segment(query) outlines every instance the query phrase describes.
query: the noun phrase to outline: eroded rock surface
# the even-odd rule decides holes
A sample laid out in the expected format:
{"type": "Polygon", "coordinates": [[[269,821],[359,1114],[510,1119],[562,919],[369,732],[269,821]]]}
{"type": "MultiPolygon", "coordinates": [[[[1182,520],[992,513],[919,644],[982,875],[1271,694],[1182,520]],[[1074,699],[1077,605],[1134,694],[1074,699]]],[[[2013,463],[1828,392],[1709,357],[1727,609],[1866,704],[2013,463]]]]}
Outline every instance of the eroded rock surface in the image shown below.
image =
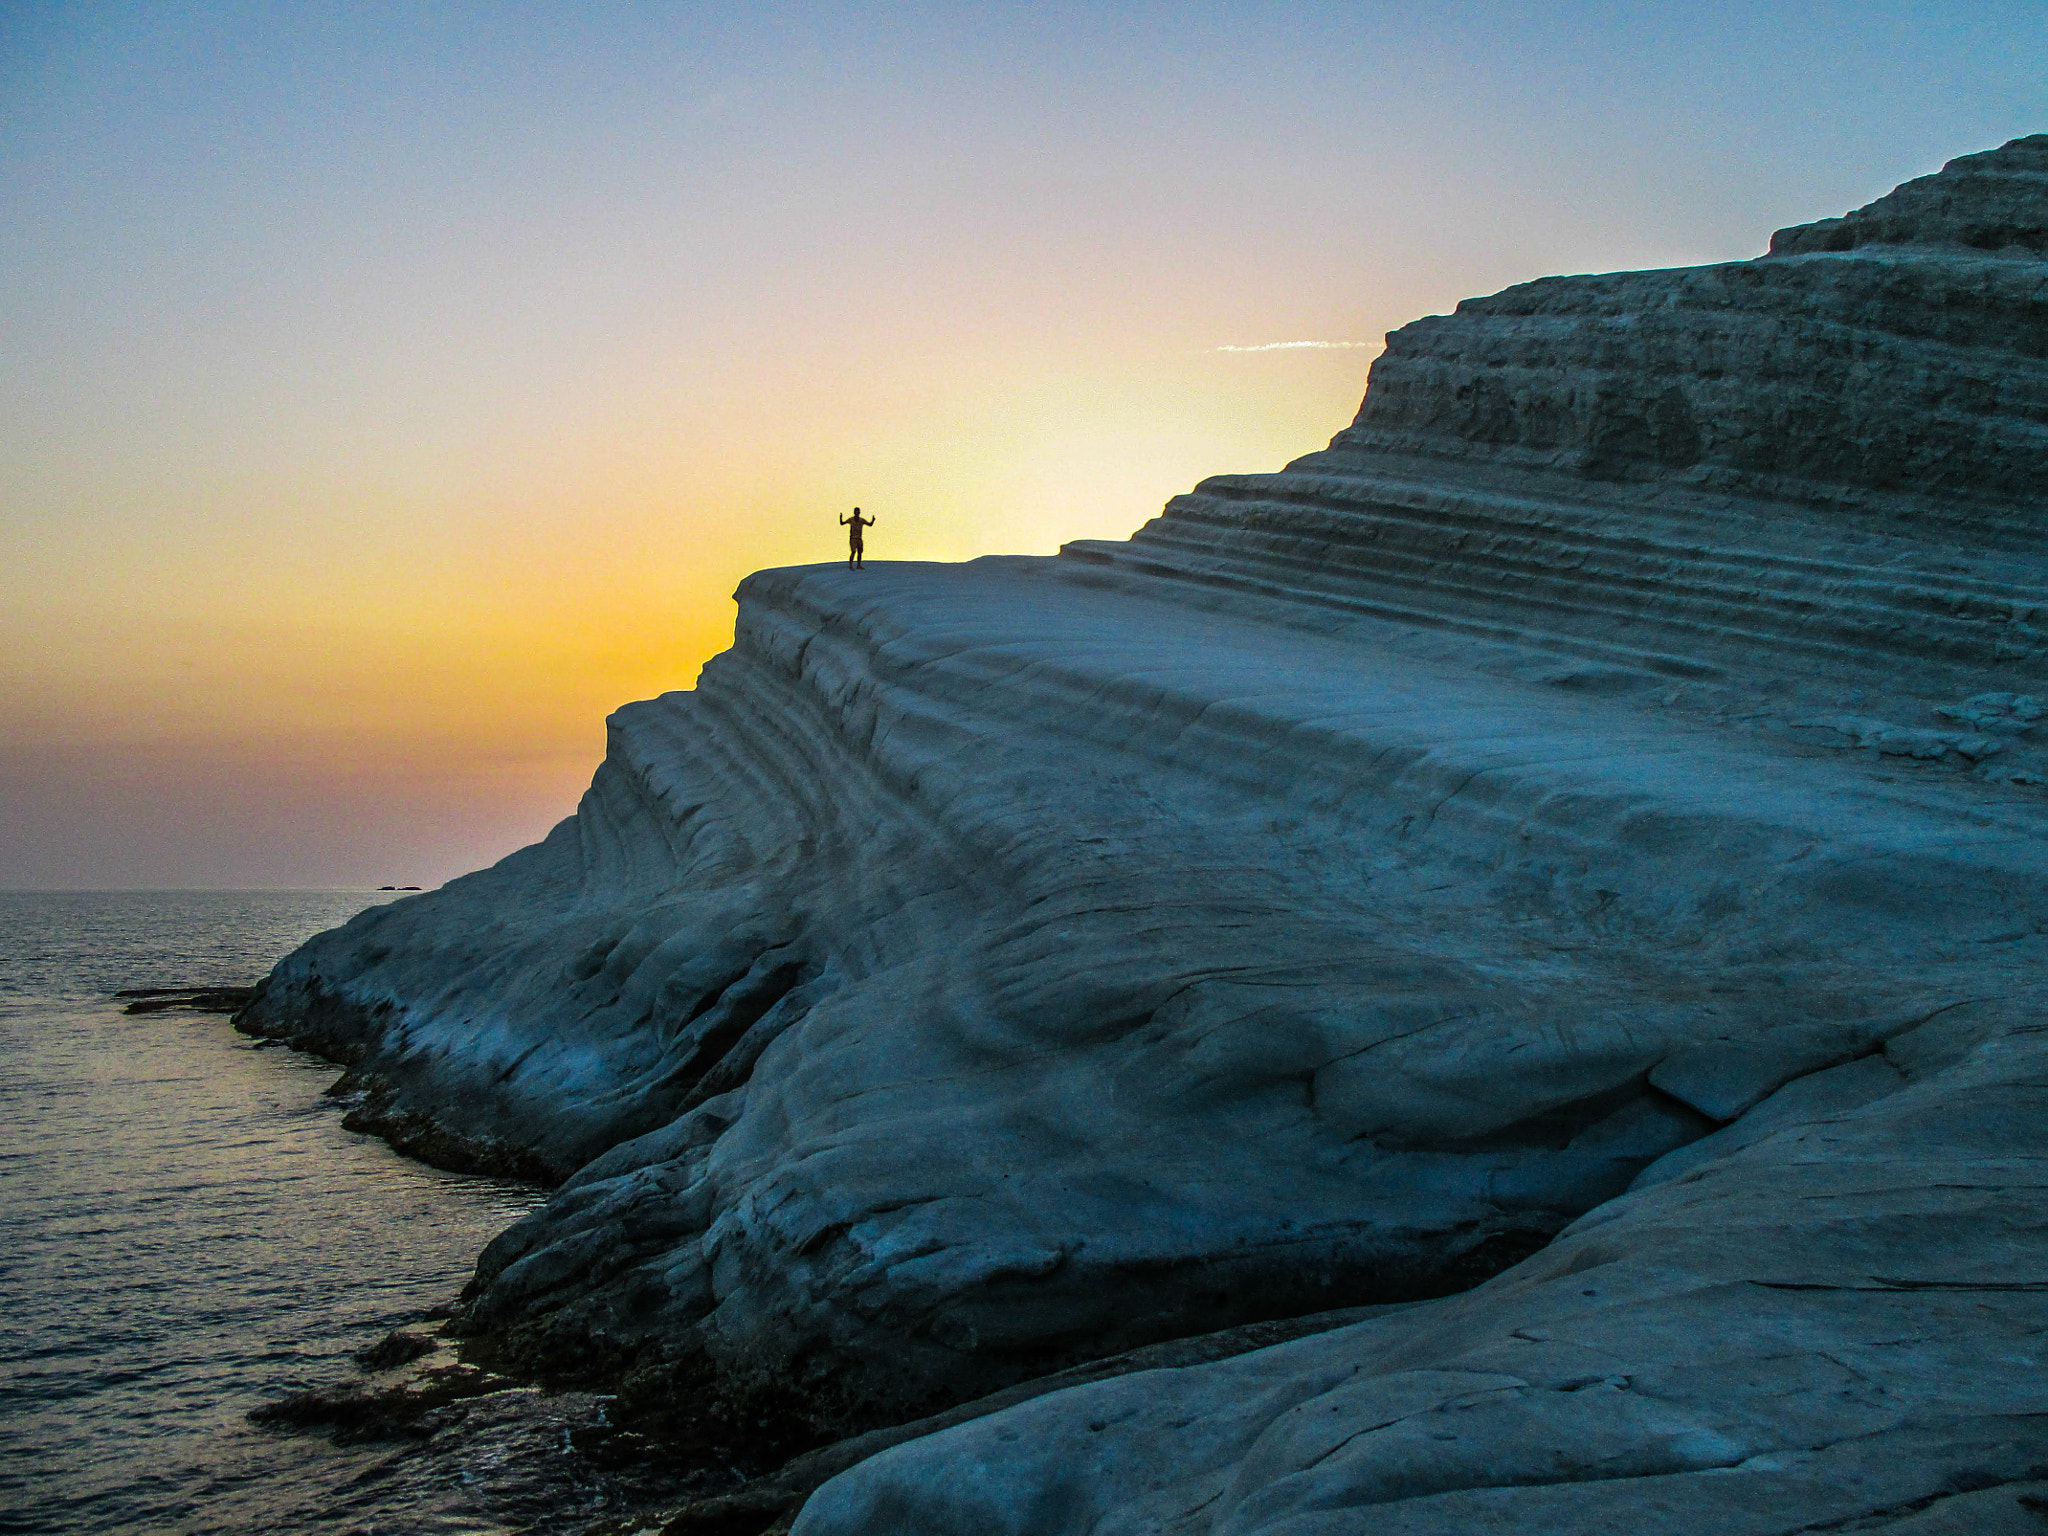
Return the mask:
{"type": "Polygon", "coordinates": [[[2048,1292],[2041,1263],[2048,1155],[2048,1036],[2037,1026],[2007,1033],[1960,1010],[1897,1039],[1882,1054],[1823,1073],[1765,1103],[1775,1128],[1723,1143],[1730,1131],[1651,1166],[1633,1191],[1583,1218],[1542,1254],[1476,1291],[1218,1364],[1126,1376],[1048,1396],[883,1453],[827,1484],[807,1503],[795,1536],[885,1532],[1120,1536],[1124,1533],[1370,1532],[1415,1536],[1500,1530],[1784,1536],[1790,1532],[2035,1533],[2048,1523],[2048,1391],[2042,1375],[2048,1292]]]}
{"type": "MultiPolygon", "coordinates": [[[[767,571],[744,583],[735,643],[694,689],[624,708],[589,795],[545,842],[444,890],[376,909],[279,966],[242,1024],[350,1060],[359,1122],[432,1156],[567,1180],[483,1256],[467,1319],[535,1358],[697,1370],[717,1391],[793,1393],[821,1427],[903,1418],[1073,1361],[1236,1323],[1367,1303],[1445,1296],[1515,1262],[1576,1221],[1564,1240],[1475,1293],[1241,1360],[1058,1393],[847,1472],[812,1503],[811,1529],[1262,1529],[1325,1506],[1264,1492],[1317,1465],[1339,1480],[1330,1508],[1766,1467],[1812,1484],[1949,1465],[1943,1446],[2035,1444],[2018,1366],[1981,1402],[1937,1381],[1938,1349],[1838,1367],[1900,1411],[1859,1418],[1845,1405],[1794,1447],[1776,1392],[1781,1346],[1888,1349],[1856,1329],[1961,1329],[1973,1349],[2023,1351],[2029,1291],[1943,1291],[1964,1262],[2041,1268],[2038,1211],[2022,1177],[2037,978],[2048,931],[2048,136],[1956,163],[1748,264],[1543,281],[1395,333],[1356,422],[1327,449],[1273,474],[1206,481],[1127,543],[1071,545],[1058,559],[767,571]],[[1627,1366],[1509,1365],[1517,1329],[1594,1334],[1627,1366]],[[1447,1472],[1442,1405],[1507,1473],[1447,1472]],[[1566,1285],[1554,1267],[1597,1250],[1620,1289],[1566,1285]],[[1912,1112],[1911,1155],[1883,1153],[1886,1118],[1912,1112]],[[1066,1461],[1007,1437],[1088,1436],[1066,1461]],[[1328,1422],[1337,1438],[1312,1454],[1289,1425],[1328,1422]],[[1904,1042],[1962,1040],[1937,1069],[1904,1042]]],[[[1606,1529],[1594,1503],[1513,1504],[1513,1520],[1606,1529]]]]}

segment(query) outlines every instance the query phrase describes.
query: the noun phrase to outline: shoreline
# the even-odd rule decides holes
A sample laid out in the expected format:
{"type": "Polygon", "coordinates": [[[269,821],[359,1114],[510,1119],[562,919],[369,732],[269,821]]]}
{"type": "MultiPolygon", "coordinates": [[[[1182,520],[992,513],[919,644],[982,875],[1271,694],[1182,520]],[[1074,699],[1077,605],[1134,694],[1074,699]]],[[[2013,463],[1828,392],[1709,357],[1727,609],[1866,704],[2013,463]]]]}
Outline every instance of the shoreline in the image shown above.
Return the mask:
{"type": "MultiPolygon", "coordinates": [[[[1417,1307],[1469,1289],[1528,1255],[1514,1252],[1442,1295],[1271,1318],[1157,1342],[1060,1366],[990,1393],[903,1420],[870,1424],[843,1435],[822,1434],[800,1407],[774,1391],[736,1401],[700,1363],[663,1362],[651,1370],[618,1360],[567,1367],[558,1351],[520,1347],[511,1330],[468,1329],[462,1311],[478,1290],[473,1277],[456,1300],[421,1317],[428,1346],[391,1369],[366,1370],[364,1377],[287,1395],[249,1412],[251,1422],[279,1433],[326,1434],[342,1444],[419,1439],[418,1455],[432,1456],[431,1438],[460,1420],[463,1404],[529,1394],[553,1423],[568,1415],[568,1440],[626,1492],[638,1485],[704,1484],[686,1497],[654,1493],[578,1529],[581,1536],[632,1536],[654,1519],[666,1536],[757,1536],[785,1533],[803,1502],[821,1483],[875,1454],[1060,1390],[1142,1371],[1205,1364],[1417,1307]]],[[[446,1131],[423,1115],[383,1116],[351,1107],[342,1128],[378,1138],[401,1155],[445,1171],[506,1178],[558,1190],[565,1175],[543,1182],[509,1170],[534,1167],[533,1161],[446,1131]]],[[[260,1028],[237,1012],[231,1022],[238,1033],[305,1053],[343,1069],[325,1097],[370,1094],[345,1054],[362,1055],[318,1029],[260,1028]]],[[[409,1332],[401,1328],[371,1349],[389,1348],[409,1332]]]]}

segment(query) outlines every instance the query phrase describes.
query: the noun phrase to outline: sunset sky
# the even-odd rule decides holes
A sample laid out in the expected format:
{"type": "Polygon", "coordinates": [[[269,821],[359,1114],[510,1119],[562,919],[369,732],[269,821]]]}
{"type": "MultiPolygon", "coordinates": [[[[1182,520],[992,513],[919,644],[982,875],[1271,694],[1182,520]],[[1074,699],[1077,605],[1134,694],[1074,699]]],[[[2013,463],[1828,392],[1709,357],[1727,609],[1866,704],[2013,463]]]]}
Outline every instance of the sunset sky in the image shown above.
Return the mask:
{"type": "Polygon", "coordinates": [[[1778,226],[1838,213],[1959,155],[2048,127],[2048,0],[1936,4],[737,5],[6,4],[0,18],[0,887],[429,885],[510,852],[571,811],[602,750],[604,714],[625,701],[684,686],[732,634],[731,589],[747,571],[843,552],[836,516],[856,503],[876,514],[875,557],[952,560],[1126,534],[1206,473],[1268,469],[1319,446],[1352,417],[1380,336],[1410,319],[1535,275],[1750,257],[1778,226]]]}

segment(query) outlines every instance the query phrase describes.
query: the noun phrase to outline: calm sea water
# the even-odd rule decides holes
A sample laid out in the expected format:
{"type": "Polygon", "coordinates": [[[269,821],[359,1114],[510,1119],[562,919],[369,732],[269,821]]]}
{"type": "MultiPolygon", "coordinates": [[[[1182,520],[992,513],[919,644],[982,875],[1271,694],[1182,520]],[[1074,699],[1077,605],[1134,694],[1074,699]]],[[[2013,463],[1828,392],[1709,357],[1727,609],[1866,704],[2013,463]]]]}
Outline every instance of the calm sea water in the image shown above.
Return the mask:
{"type": "MultiPolygon", "coordinates": [[[[288,1391],[348,1376],[349,1354],[455,1297],[482,1245],[540,1199],[523,1186],[437,1172],[340,1128],[341,1108],[321,1095],[335,1067],[235,1035],[224,1017],[176,1012],[126,1017],[109,994],[133,986],[251,983],[301,940],[386,897],[357,893],[0,894],[0,1529],[16,1533],[512,1529],[399,1489],[363,1491],[396,1478],[389,1452],[251,1428],[245,1411],[288,1391]]],[[[475,1468],[441,1469],[451,1484],[475,1479],[475,1468]]]]}

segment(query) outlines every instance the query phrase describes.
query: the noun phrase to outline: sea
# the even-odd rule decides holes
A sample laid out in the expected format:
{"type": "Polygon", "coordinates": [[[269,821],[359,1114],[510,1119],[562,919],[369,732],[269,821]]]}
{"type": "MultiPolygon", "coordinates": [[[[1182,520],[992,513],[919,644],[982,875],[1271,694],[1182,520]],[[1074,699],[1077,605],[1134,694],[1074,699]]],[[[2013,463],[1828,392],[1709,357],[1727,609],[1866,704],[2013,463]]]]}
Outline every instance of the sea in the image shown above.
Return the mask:
{"type": "Polygon", "coordinates": [[[434,1445],[338,1444],[332,1435],[258,1427],[246,1415],[265,1402],[361,1377],[352,1356],[395,1329],[427,1327],[457,1296],[482,1246],[543,1198],[533,1187],[434,1170],[342,1128],[333,1064],[236,1034],[225,1016],[175,1011],[130,1016],[113,994],[127,988],[251,984],[301,941],[389,895],[310,892],[0,893],[0,1532],[67,1533],[489,1533],[580,1528],[569,1516],[605,1508],[613,1495],[568,1453],[568,1431],[602,1407],[520,1391],[480,1400],[434,1445]]]}

